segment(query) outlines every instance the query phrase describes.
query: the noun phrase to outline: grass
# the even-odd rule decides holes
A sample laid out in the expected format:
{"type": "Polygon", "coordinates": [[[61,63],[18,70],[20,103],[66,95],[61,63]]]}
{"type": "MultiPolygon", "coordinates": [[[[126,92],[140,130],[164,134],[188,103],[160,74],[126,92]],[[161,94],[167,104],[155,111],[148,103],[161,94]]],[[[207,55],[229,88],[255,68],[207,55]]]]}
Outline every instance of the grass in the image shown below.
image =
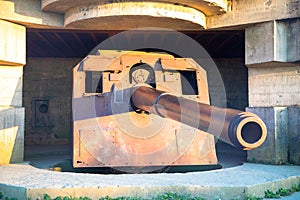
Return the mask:
{"type": "Polygon", "coordinates": [[[1,191],[0,193],[0,200],[17,200],[17,198],[9,198],[5,196],[4,195],[1,191]]]}
{"type": "Polygon", "coordinates": [[[247,197],[247,200],[263,200],[263,198],[261,197],[249,196],[251,197],[247,197]]]}
{"type": "Polygon", "coordinates": [[[78,197],[64,196],[66,197],[59,196],[53,199],[47,194],[44,194],[43,196],[43,200],[91,200],[90,198],[86,197],[80,197],[76,198],[78,197]]]}
{"type": "MultiPolygon", "coordinates": [[[[164,194],[158,195],[152,199],[155,200],[204,200],[203,198],[197,197],[191,197],[190,195],[184,194],[168,193],[166,193],[164,194]]],[[[77,198],[71,197],[57,197],[53,199],[49,196],[50,195],[45,194],[43,200],[91,200],[90,198],[86,197],[81,197],[77,198]]],[[[148,200],[140,197],[118,197],[114,198],[107,196],[105,197],[99,198],[99,200],[148,200]]]]}
{"type": "Polygon", "coordinates": [[[280,188],[278,191],[274,192],[269,190],[265,191],[265,195],[264,198],[278,198],[288,196],[295,192],[300,192],[300,182],[297,186],[297,184],[293,184],[291,188],[287,189],[283,188],[280,188]]]}

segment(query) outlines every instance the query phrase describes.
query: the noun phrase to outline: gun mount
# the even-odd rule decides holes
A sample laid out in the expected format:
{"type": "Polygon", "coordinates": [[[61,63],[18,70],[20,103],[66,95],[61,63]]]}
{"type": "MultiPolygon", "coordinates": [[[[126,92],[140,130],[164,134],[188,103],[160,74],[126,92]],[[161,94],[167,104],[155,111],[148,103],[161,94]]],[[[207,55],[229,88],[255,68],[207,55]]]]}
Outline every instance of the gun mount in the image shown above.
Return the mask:
{"type": "Polygon", "coordinates": [[[175,58],[171,55],[160,53],[150,53],[131,51],[127,52],[121,51],[101,51],[98,55],[88,56],[75,67],[73,71],[73,167],[122,167],[161,166],[214,165],[218,164],[215,148],[215,138],[218,138],[238,148],[248,150],[259,147],[266,139],[266,128],[264,123],[259,117],[252,113],[229,109],[220,108],[210,105],[207,80],[205,70],[191,58],[175,58]]]}

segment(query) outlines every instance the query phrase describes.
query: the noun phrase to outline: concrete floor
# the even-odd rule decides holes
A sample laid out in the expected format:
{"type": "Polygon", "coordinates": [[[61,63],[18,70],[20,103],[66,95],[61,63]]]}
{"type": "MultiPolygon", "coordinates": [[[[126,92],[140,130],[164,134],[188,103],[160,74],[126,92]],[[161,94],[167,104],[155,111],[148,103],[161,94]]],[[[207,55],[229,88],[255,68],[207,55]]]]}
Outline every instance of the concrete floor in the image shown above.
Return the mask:
{"type": "MultiPolygon", "coordinates": [[[[245,152],[236,150],[230,146],[223,143],[217,143],[217,149],[219,161],[223,168],[214,170],[206,171],[179,173],[126,174],[99,174],[84,172],[86,173],[60,172],[46,170],[60,163],[70,162],[70,145],[46,145],[26,146],[25,152],[26,152],[25,158],[28,162],[21,164],[15,164],[4,166],[0,166],[0,192],[20,199],[26,199],[26,197],[33,199],[42,199],[43,194],[47,193],[53,198],[57,196],[75,196],[73,197],[87,196],[94,199],[108,195],[112,197],[129,196],[138,196],[150,199],[154,196],[168,192],[182,194],[187,194],[200,197],[207,199],[219,199],[223,200],[230,199],[246,199],[250,196],[255,196],[262,197],[266,190],[276,191],[280,188],[290,188],[292,184],[296,184],[300,183],[300,166],[290,166],[292,165],[279,166],[245,163],[243,164],[246,158],[245,152]]],[[[296,199],[300,199],[300,193],[294,193],[293,195],[282,199],[287,200],[296,199]]]]}
{"type": "Polygon", "coordinates": [[[30,165],[34,166],[34,167],[42,169],[46,169],[54,167],[56,164],[64,162],[71,159],[71,149],[70,145],[66,144],[68,145],[29,145],[25,146],[24,151],[25,151],[24,160],[30,163],[30,165]]]}

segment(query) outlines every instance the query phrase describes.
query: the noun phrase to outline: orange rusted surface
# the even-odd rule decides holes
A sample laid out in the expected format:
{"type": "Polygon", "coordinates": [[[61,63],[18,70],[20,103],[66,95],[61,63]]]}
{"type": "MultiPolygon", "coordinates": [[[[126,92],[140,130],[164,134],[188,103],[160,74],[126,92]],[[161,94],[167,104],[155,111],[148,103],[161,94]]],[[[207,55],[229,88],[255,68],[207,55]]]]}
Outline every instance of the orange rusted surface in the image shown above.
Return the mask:
{"type": "MultiPolygon", "coordinates": [[[[128,51],[100,51],[99,55],[89,56],[76,66],[73,71],[73,167],[127,167],[183,165],[217,165],[214,136],[206,132],[211,122],[211,115],[213,107],[208,106],[209,100],[206,72],[194,60],[187,58],[176,58],[164,53],[151,53],[128,51]],[[179,105],[177,100],[189,102],[186,104],[179,105]],[[202,114],[199,117],[199,108],[202,114]]],[[[220,136],[226,141],[226,133],[220,128],[220,136]]],[[[214,122],[218,127],[223,127],[223,120],[214,122]]],[[[242,141],[242,133],[237,141],[242,141]]],[[[234,143],[227,137],[227,142],[234,143]]],[[[223,117],[225,121],[230,118],[223,117]]],[[[230,126],[225,122],[225,127],[230,126]]],[[[244,120],[244,124],[249,122],[244,120]]],[[[255,147],[250,145],[245,147],[255,147]]]]}
{"type": "Polygon", "coordinates": [[[205,71],[191,59],[174,58],[173,56],[163,53],[125,52],[109,51],[102,51],[99,56],[89,56],[74,68],[73,76],[73,167],[111,167],[134,166],[155,166],[178,165],[208,165],[217,164],[214,142],[214,137],[204,132],[170,119],[143,112],[136,112],[131,106],[130,100],[133,88],[139,84],[146,84],[151,85],[158,89],[182,96],[198,102],[209,103],[209,98],[205,71]],[[183,94],[181,71],[193,73],[193,77],[198,80],[192,83],[198,89],[191,93],[183,94]],[[101,89],[87,90],[88,84],[101,85],[101,89]]]}

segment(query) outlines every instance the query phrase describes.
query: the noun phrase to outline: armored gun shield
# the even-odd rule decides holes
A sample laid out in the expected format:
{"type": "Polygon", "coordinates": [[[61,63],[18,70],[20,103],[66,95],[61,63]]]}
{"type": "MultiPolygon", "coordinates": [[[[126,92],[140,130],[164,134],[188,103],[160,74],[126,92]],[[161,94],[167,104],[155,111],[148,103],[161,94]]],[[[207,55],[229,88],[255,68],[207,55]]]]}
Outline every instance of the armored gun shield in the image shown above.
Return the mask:
{"type": "Polygon", "coordinates": [[[266,138],[266,129],[264,123],[254,114],[228,109],[215,108],[210,106],[207,79],[205,70],[192,59],[186,58],[176,58],[164,53],[155,53],[116,51],[101,51],[98,55],[88,56],[73,69],[73,167],[133,167],[156,166],[217,165],[215,146],[215,137],[219,137],[223,140],[239,148],[250,149],[260,146],[266,138]]]}

